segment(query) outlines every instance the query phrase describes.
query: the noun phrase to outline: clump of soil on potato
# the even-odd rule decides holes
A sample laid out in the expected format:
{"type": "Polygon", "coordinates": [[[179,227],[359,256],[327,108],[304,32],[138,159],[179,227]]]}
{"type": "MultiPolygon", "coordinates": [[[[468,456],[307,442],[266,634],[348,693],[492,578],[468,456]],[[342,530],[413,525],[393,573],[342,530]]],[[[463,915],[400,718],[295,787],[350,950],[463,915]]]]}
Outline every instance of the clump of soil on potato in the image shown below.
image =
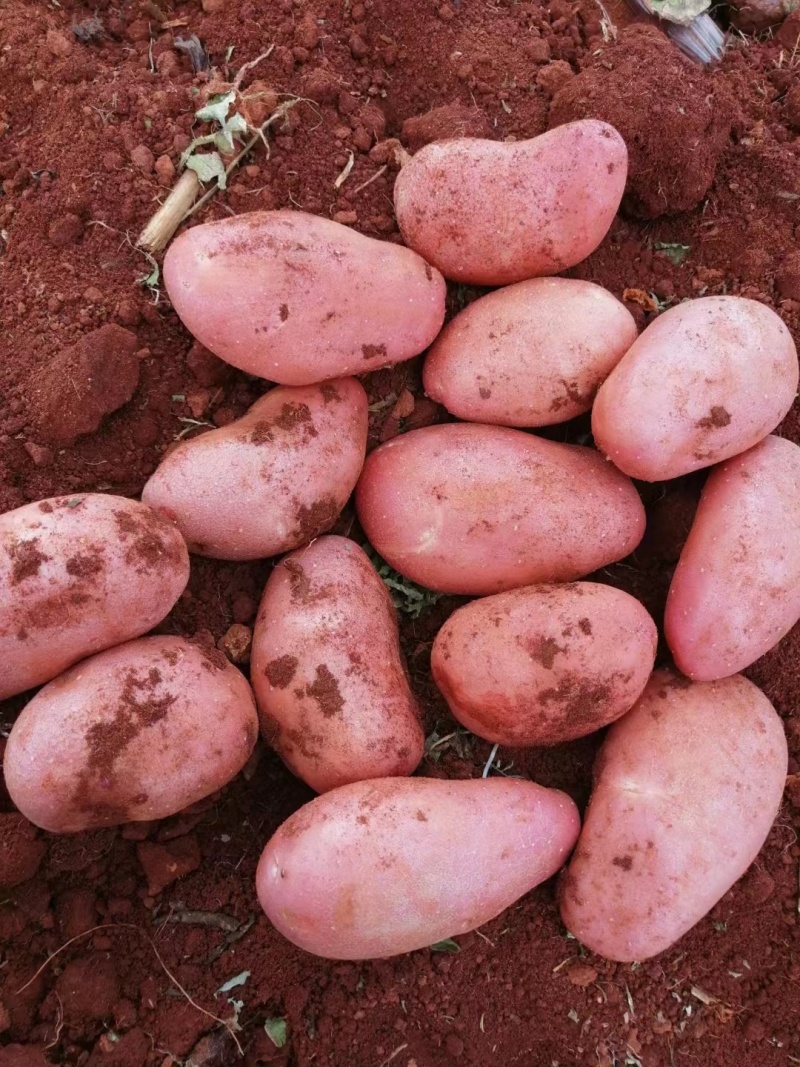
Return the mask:
{"type": "MultiPolygon", "coordinates": [[[[225,79],[274,44],[254,73],[270,91],[305,96],[276,131],[269,160],[257,149],[196,219],[292,205],[336,219],[372,236],[398,241],[391,200],[398,136],[414,148],[432,136],[529,137],[578,114],[598,114],[619,125],[631,147],[633,167],[627,206],[600,249],[570,274],[596,281],[625,301],[641,324],[682,298],[727,292],[755,298],[776,309],[800,340],[798,74],[795,24],[760,42],[738,40],[719,68],[704,75],[648,30],[604,41],[601,8],[588,0],[483,4],[476,0],[309,0],[172,2],[168,0],[46,4],[9,0],[4,7],[0,85],[0,511],[46,497],[91,490],[135,496],[173,441],[234,420],[264,392],[265,383],[225,368],[186,335],[133,240],[175,178],[209,74],[195,71],[185,43],[193,33],[225,79]],[[100,357],[125,365],[114,395],[91,369],[100,357]],[[336,183],[353,152],[354,168],[337,188],[336,183]],[[96,16],[103,28],[75,33],[96,16]]],[[[386,962],[337,964],[305,956],[282,939],[259,912],[253,888],[254,865],[270,833],[312,795],[266,749],[226,791],[169,820],[58,838],[20,827],[0,786],[0,1058],[1,1067],[49,1063],[123,1067],[237,1063],[232,1038],[183,997],[133,923],[152,934],[165,965],[196,1002],[223,1018],[238,1013],[247,1062],[322,1067],[443,1067],[458,1063],[534,1066],[615,1064],[776,1067],[800,1056],[797,911],[800,809],[800,635],[796,630],[748,672],[786,719],[794,785],[757,864],[677,947],[637,968],[585,956],[560,924],[551,882],[475,933],[458,938],[459,954],[424,951],[386,962]],[[267,1018],[287,1022],[288,1042],[278,1049],[263,1027],[267,1018]],[[48,955],[73,936],[78,938],[26,987],[48,955]],[[214,998],[216,989],[246,971],[244,984],[214,998]]],[[[211,650],[234,624],[251,625],[270,565],[194,560],[190,587],[160,630],[189,635],[211,650]]],[[[653,526],[636,555],[597,576],[634,594],[658,618],[701,479],[641,488],[653,526]]],[[[417,360],[365,378],[372,408],[370,444],[444,417],[422,394],[417,360]]],[[[546,750],[498,753],[502,766],[587,801],[596,737],[546,750]]],[[[454,727],[429,678],[430,642],[457,600],[448,597],[402,627],[404,649],[429,730],[444,738],[454,727]]],[[[456,738],[434,749],[423,772],[452,777],[479,776],[490,746],[456,738]]],[[[556,439],[586,441],[586,418],[545,432],[556,439]]],[[[479,291],[450,287],[451,314],[479,291]]],[[[17,698],[0,706],[5,730],[25,701],[17,698]]],[[[797,408],[781,432],[800,442],[797,408]]],[[[348,510],[335,530],[359,534],[348,510]]]]}

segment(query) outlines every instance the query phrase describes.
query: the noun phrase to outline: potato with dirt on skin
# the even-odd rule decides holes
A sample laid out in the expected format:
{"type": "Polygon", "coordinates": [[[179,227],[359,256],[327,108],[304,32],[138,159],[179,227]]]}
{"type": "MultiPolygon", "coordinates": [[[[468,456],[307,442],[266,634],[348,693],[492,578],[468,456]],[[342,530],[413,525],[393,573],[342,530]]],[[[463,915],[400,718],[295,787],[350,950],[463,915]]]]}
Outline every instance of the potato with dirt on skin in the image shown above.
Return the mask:
{"type": "Polygon", "coordinates": [[[356,506],[362,527],[375,550],[397,570],[421,585],[445,593],[484,595],[533,583],[574,580],[627,555],[638,545],[644,531],[644,508],[633,484],[591,448],[555,443],[515,429],[475,424],[446,424],[412,431],[377,448],[368,457],[356,489],[356,506]]]}
{"type": "Polygon", "coordinates": [[[394,186],[395,212],[404,241],[451,280],[480,286],[500,286],[534,277],[557,274],[581,261],[596,249],[608,232],[623,195],[627,173],[627,149],[621,136],[612,126],[597,120],[579,120],[527,140],[508,143],[467,137],[428,144],[414,155],[399,173],[394,186]]]}
{"type": "Polygon", "coordinates": [[[470,731],[491,742],[507,746],[555,745],[593,732],[626,714],[638,699],[653,669],[657,644],[657,628],[640,602],[623,591],[599,583],[578,582],[569,584],[528,586],[474,601],[455,611],[436,635],[431,654],[432,675],[456,719],[470,731]]]}
{"type": "Polygon", "coordinates": [[[423,382],[426,394],[461,419],[509,426],[534,427],[563,422],[589,410],[599,387],[637,337],[637,327],[632,315],[610,292],[590,282],[564,278],[535,278],[492,292],[469,305],[446,326],[429,351],[424,364],[423,382]]]}
{"type": "Polygon", "coordinates": [[[780,806],[789,761],[782,722],[767,697],[742,675],[710,683],[694,683],[675,673],[663,670],[654,673],[636,707],[611,727],[595,763],[593,789],[577,849],[559,887],[561,915],[568,930],[588,949],[619,962],[643,961],[665,950],[704,917],[749,867],[763,845],[780,806]]]}
{"type": "Polygon", "coordinates": [[[423,756],[424,740],[419,711],[406,675],[400,649],[396,611],[387,590],[362,548],[345,537],[327,536],[283,559],[273,570],[264,592],[253,637],[251,676],[260,715],[262,734],[293,772],[318,792],[364,779],[411,774],[423,756]]]}
{"type": "Polygon", "coordinates": [[[177,525],[193,553],[219,559],[248,560],[269,557],[295,548],[332,528],[352,491],[364,463],[368,423],[367,396],[362,386],[352,377],[313,386],[275,388],[262,397],[237,421],[178,445],[161,463],[143,489],[142,500],[177,525]]]}
{"type": "Polygon", "coordinates": [[[284,385],[307,385],[334,378],[373,371],[421,354],[439,332],[444,318],[445,282],[441,275],[409,248],[364,236],[346,226],[302,211],[281,210],[251,213],[190,228],[172,242],[164,259],[164,281],[174,308],[189,331],[207,348],[237,368],[284,385]]]}
{"type": "Polygon", "coordinates": [[[687,301],[665,312],[648,326],[599,389],[592,411],[592,429],[597,447],[618,467],[632,477],[646,481],[668,480],[725,460],[754,446],[777,426],[792,406],[798,387],[798,356],[790,333],[778,315],[762,303],[740,297],[716,296],[687,301]]]}
{"type": "Polygon", "coordinates": [[[34,824],[53,833],[68,833],[129,822],[161,819],[178,812],[227,784],[243,768],[257,740],[258,724],[252,690],[243,676],[216,648],[197,645],[179,637],[155,636],[131,641],[84,660],[44,687],[24,708],[10,731],[4,759],[5,782],[14,805],[34,824]]]}
{"type": "Polygon", "coordinates": [[[800,619],[800,448],[790,441],[770,435],[750,450],[729,460],[712,471],[704,487],[697,512],[670,586],[665,615],[665,634],[677,666],[690,677],[706,682],[742,671],[777,644],[800,619]]]}
{"type": "Polygon", "coordinates": [[[566,794],[519,779],[447,780],[390,778],[361,782],[336,789],[302,807],[281,826],[264,849],[255,875],[260,906],[283,936],[308,952],[334,959],[374,959],[409,952],[474,929],[490,920],[560,868],[577,840],[580,822],[576,806],[566,794]]]}
{"type": "Polygon", "coordinates": [[[113,495],[79,493],[42,500],[0,515],[0,700],[47,682],[80,659],[146,633],[165,618],[185,588],[189,577],[188,550],[179,532],[154,511],[140,502],[113,495]]]}

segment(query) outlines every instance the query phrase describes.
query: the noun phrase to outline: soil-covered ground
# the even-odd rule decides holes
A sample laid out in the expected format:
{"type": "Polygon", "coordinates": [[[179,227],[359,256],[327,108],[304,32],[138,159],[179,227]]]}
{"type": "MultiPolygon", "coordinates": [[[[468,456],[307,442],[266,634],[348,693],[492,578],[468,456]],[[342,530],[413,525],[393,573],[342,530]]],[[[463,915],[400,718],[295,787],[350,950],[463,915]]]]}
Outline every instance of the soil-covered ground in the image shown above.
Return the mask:
{"type": "MultiPolygon", "coordinates": [[[[228,370],[187,336],[134,239],[174,181],[210,76],[181,44],[194,34],[222,80],[275,45],[249,76],[264,102],[302,97],[266,151],[260,146],[195,219],[290,206],[333,217],[375,237],[398,240],[391,199],[396,163],[389,137],[414,150],[429,139],[470,133],[500,139],[527,138],[576,116],[597,115],[618,125],[631,151],[631,176],[622,214],[601,248],[572,274],[599,282],[625,301],[642,324],[681,298],[716,293],[746,294],[775,308],[800,341],[800,57],[794,16],[761,41],[736,37],[722,64],[709,74],[690,64],[656,31],[636,25],[615,35],[591,0],[208,0],[97,0],[5,0],[0,15],[0,512],[58,493],[95,490],[135,496],[174,440],[235,419],[266,389],[266,383],[228,370]],[[351,152],[355,165],[336,188],[351,152]]],[[[460,937],[458,953],[422,951],[382,963],[331,963],[303,954],[282,939],[258,910],[252,879],[261,848],[279,823],[312,795],[265,749],[224,793],[170,820],[63,837],[37,833],[19,818],[0,789],[0,884],[18,883],[0,894],[0,1066],[71,1064],[111,1067],[234,1064],[235,1038],[208,1014],[229,1020],[248,1062],[331,1067],[436,1067],[460,1063],[562,1067],[623,1064],[770,1067],[800,1062],[800,959],[798,887],[800,796],[800,634],[797,629],[748,673],[784,716],[791,752],[789,788],[779,818],[755,866],[674,949],[643,965],[616,965],[586,954],[564,933],[548,883],[477,932],[460,937]]],[[[658,619],[702,478],[641,489],[648,508],[648,534],[639,551],[601,576],[640,597],[658,619]]],[[[161,629],[215,643],[252,619],[270,564],[230,564],[194,559],[190,587],[161,629]]],[[[432,745],[422,773],[462,778],[480,774],[490,746],[457,732],[429,678],[430,640],[456,602],[452,597],[403,622],[403,644],[432,745]]],[[[372,444],[444,416],[420,391],[418,361],[369,376],[372,444]]],[[[498,753],[502,768],[566,790],[585,805],[597,737],[550,750],[498,753]]],[[[550,431],[559,439],[585,440],[585,421],[550,431]]],[[[3,736],[25,700],[0,704],[3,736]]],[[[453,286],[451,312],[478,294],[453,286]]],[[[797,408],[780,431],[800,443],[797,408]]],[[[336,530],[359,536],[348,510],[336,530]]]]}

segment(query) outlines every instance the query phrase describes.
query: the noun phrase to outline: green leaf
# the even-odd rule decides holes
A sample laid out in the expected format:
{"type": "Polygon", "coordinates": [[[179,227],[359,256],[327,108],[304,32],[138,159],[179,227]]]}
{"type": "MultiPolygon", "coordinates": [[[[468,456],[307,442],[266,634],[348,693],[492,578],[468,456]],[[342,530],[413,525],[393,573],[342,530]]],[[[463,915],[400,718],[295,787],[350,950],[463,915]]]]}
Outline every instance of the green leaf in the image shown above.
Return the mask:
{"type": "Polygon", "coordinates": [[[450,954],[455,954],[461,951],[460,945],[452,939],[445,939],[431,945],[429,949],[433,952],[438,952],[450,954]]]}
{"type": "Polygon", "coordinates": [[[438,601],[442,595],[426,588],[419,586],[395,570],[378,555],[370,545],[364,545],[365,551],[380,577],[389,590],[393,603],[398,610],[415,618],[419,618],[422,613],[438,601]]]}
{"type": "Polygon", "coordinates": [[[266,1019],[264,1023],[264,1030],[269,1038],[277,1048],[282,1048],[286,1045],[287,1039],[287,1024],[285,1019],[278,1017],[266,1019]]]}
{"type": "Polygon", "coordinates": [[[691,246],[678,243],[660,242],[654,242],[653,246],[654,250],[658,251],[667,256],[675,266],[679,266],[686,258],[691,250],[691,246]]]}
{"type": "Polygon", "coordinates": [[[153,262],[152,269],[149,274],[143,275],[137,279],[138,283],[141,285],[151,289],[157,289],[160,281],[160,269],[157,263],[153,262]]]}
{"type": "Polygon", "coordinates": [[[231,104],[234,102],[236,94],[234,89],[225,94],[213,97],[207,104],[195,113],[197,119],[202,122],[217,122],[221,125],[224,126],[231,104]]]}
{"type": "Polygon", "coordinates": [[[81,499],[72,499],[68,501],[66,506],[69,508],[75,508],[81,503],[81,499]]]}
{"type": "Polygon", "coordinates": [[[226,186],[226,176],[224,163],[217,152],[212,152],[194,155],[186,160],[186,166],[195,171],[202,184],[216,179],[219,189],[225,190],[226,186]]]}
{"type": "Polygon", "coordinates": [[[216,991],[215,996],[226,993],[237,987],[244,985],[250,976],[251,972],[246,969],[227,981],[216,991]]]}

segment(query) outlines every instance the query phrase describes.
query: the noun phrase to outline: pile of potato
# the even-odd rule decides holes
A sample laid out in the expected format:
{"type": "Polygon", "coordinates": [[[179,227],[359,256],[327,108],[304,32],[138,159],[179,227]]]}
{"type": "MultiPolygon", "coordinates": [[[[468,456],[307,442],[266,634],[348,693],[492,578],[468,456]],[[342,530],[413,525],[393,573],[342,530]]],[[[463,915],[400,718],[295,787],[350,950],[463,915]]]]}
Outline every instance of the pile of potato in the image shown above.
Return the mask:
{"type": "Polygon", "coordinates": [[[779,641],[800,617],[800,447],[772,435],[797,395],[798,359],[789,331],[769,308],[747,299],[712,297],[685,302],[658,317],[640,336],[624,305],[594,283],[553,277],[594,251],[609,228],[624,190],[628,154],[618,133],[602,122],[580,121],[519,144],[463,139],[424,147],[398,175],[394,201],[406,247],[366,238],[338,224],[294,211],[256,213],[190,229],[172,244],[163,268],[174,308],[197,339],[229,363],[277,384],[237,422],[175,447],[152,476],[138,502],[92,493],[43,501],[0,516],[0,699],[46,683],[23,709],[8,739],[4,775],[14,803],[35,824],[58,833],[170,815],[229,782],[248,761],[259,731],[292,771],[322,795],[296,812],[269,840],[257,869],[257,895],[274,925],[305,950],[334,958],[373,958],[413,950],[481,925],[572,859],[559,885],[566,927],[583,943],[613,960],[641,960],[664,950],[704,915],[753,862],[779,809],[788,752],[780,718],[762,692],[738,673],[779,641]],[[551,745],[612,725],[601,748],[583,828],[571,798],[528,781],[505,778],[447,781],[412,777],[425,748],[419,710],[405,670],[391,597],[364,550],[349,538],[325,535],[354,491],[359,522],[376,551],[403,575],[435,591],[479,597],[451,614],[432,645],[432,674],[457,720],[483,739],[506,746],[551,745]],[[607,585],[578,580],[634,551],[645,532],[645,512],[632,478],[659,481],[713,466],[672,583],[663,627],[678,670],[655,670],[657,626],[637,599],[607,585]],[[280,556],[266,585],[254,634],[250,684],[221,654],[177,637],[143,636],[167,615],[189,579],[189,552],[230,561],[280,556]],[[425,351],[424,389],[459,420],[402,434],[366,456],[368,399],[356,376],[425,351]],[[595,448],[555,443],[529,432],[591,410],[595,448]],[[497,288],[444,325],[445,278],[497,288]]]}

